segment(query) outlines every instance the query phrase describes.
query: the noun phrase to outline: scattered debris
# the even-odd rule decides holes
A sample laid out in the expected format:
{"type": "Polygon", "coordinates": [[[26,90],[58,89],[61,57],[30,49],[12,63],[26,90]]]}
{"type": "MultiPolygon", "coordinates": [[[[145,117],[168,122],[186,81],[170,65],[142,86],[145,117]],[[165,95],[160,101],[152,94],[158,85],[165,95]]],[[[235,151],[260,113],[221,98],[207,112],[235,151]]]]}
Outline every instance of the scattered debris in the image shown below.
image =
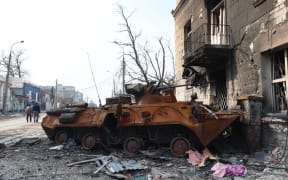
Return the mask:
{"type": "Polygon", "coordinates": [[[41,141],[41,139],[37,137],[33,138],[23,138],[21,139],[13,145],[14,147],[17,146],[22,146],[27,145],[31,146],[37,144],[39,144],[41,141]]]}
{"type": "Polygon", "coordinates": [[[120,179],[128,179],[128,176],[126,176],[122,174],[117,173],[115,174],[116,173],[111,173],[107,171],[105,171],[105,175],[106,174],[112,177],[120,179]]]}
{"type": "MultiPolygon", "coordinates": [[[[215,163],[220,162],[227,165],[231,165],[244,164],[250,172],[244,176],[237,176],[232,173],[232,179],[238,180],[249,179],[256,179],[260,177],[267,177],[267,179],[285,179],[288,175],[283,166],[278,163],[274,164],[269,159],[272,154],[271,149],[258,152],[248,155],[240,153],[228,153],[220,154],[217,160],[211,160],[206,157],[213,157],[209,151],[201,153],[195,151],[194,155],[198,153],[203,160],[198,162],[197,167],[187,162],[186,158],[180,158],[172,157],[169,148],[151,149],[147,150],[133,156],[129,156],[117,149],[111,149],[114,151],[109,155],[99,149],[84,151],[80,146],[76,146],[74,139],[69,140],[63,145],[56,145],[47,139],[30,138],[22,139],[18,142],[16,147],[9,146],[0,151],[0,157],[1,161],[0,166],[0,180],[2,174],[4,179],[21,179],[20,177],[30,179],[41,179],[45,177],[52,179],[60,179],[64,177],[71,179],[94,179],[96,177],[100,179],[119,179],[140,180],[187,179],[191,178],[196,179],[215,179],[211,168],[215,163]],[[28,164],[26,166],[25,162],[33,162],[32,166],[28,164]],[[12,159],[14,166],[8,165],[12,159]],[[205,167],[198,166],[203,162],[205,167]],[[14,167],[16,170],[12,171],[10,167],[14,167]],[[31,167],[37,171],[31,172],[31,167]],[[47,151],[50,148],[55,151],[47,151]],[[36,145],[39,141],[40,145],[36,145]],[[16,174],[10,173],[11,171],[16,174]]],[[[276,157],[282,153],[282,147],[280,146],[273,151],[276,157]]],[[[227,172],[225,169],[225,177],[227,172]]]]}
{"type": "Polygon", "coordinates": [[[111,162],[112,162],[113,158],[112,160],[112,157],[109,157],[97,170],[93,172],[93,176],[94,175],[96,174],[108,164],[111,162]]]}
{"type": "Polygon", "coordinates": [[[277,154],[279,151],[280,150],[279,147],[277,147],[273,149],[271,153],[273,157],[274,156],[277,156],[277,154]]]}
{"type": "Polygon", "coordinates": [[[125,170],[139,170],[144,169],[143,165],[137,161],[135,160],[125,160],[120,162],[123,166],[125,170]]]}
{"type": "Polygon", "coordinates": [[[99,157],[99,155],[89,154],[78,154],[78,156],[86,156],[95,157],[99,157]]]}
{"type": "Polygon", "coordinates": [[[61,150],[65,147],[64,146],[62,143],[61,145],[53,146],[55,147],[50,147],[49,150],[61,150]]]}
{"type": "Polygon", "coordinates": [[[94,162],[98,160],[99,160],[99,155],[98,158],[95,158],[87,160],[80,161],[67,164],[68,168],[69,167],[76,165],[82,164],[85,163],[94,162]]]}
{"type": "Polygon", "coordinates": [[[0,143],[0,149],[5,149],[6,147],[7,146],[3,143],[0,143]]]}
{"type": "Polygon", "coordinates": [[[143,173],[139,174],[136,174],[134,175],[129,179],[134,180],[152,180],[152,177],[150,173],[142,174],[143,173]]]}
{"type": "Polygon", "coordinates": [[[264,169],[263,172],[266,173],[272,173],[272,169],[268,167],[264,169]]]}
{"type": "Polygon", "coordinates": [[[140,170],[145,168],[142,165],[142,164],[135,160],[125,160],[123,161],[116,161],[110,163],[105,167],[112,173],[117,173],[122,171],[135,170],[140,170]]]}
{"type": "Polygon", "coordinates": [[[172,163],[168,163],[167,165],[166,163],[166,167],[170,167],[174,165],[172,163]]]}
{"type": "Polygon", "coordinates": [[[265,161],[266,156],[265,152],[261,151],[257,152],[255,152],[254,155],[255,160],[259,162],[264,163],[265,161]]]}
{"type": "Polygon", "coordinates": [[[112,162],[105,167],[107,168],[109,172],[113,173],[117,173],[121,171],[124,171],[124,169],[123,165],[117,162],[112,162]]]}
{"type": "Polygon", "coordinates": [[[155,179],[159,178],[157,179],[164,179],[177,178],[178,176],[177,175],[166,172],[161,172],[161,173],[157,175],[152,179],[156,178],[155,179]]]}
{"type": "Polygon", "coordinates": [[[154,151],[148,150],[144,150],[139,152],[141,153],[147,157],[153,159],[157,159],[163,161],[169,161],[172,159],[169,157],[163,156],[163,154],[168,154],[166,153],[170,150],[169,149],[163,148],[162,149],[158,149],[154,151]]]}
{"type": "Polygon", "coordinates": [[[69,138],[66,143],[64,148],[67,149],[72,148],[70,147],[76,146],[76,143],[74,139],[73,138],[69,138]]]}

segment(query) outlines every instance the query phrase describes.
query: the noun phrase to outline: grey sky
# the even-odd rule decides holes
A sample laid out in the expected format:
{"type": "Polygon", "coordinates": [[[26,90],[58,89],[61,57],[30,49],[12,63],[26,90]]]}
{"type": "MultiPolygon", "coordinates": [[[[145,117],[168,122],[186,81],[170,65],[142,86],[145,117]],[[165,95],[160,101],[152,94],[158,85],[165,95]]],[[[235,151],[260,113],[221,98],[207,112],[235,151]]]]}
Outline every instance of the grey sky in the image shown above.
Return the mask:
{"type": "Polygon", "coordinates": [[[122,39],[124,34],[118,34],[120,17],[116,12],[116,2],[122,4],[127,12],[136,11],[131,20],[134,30],[142,32],[142,40],[149,40],[151,45],[157,43],[156,39],[161,36],[171,40],[172,48],[174,48],[174,21],[170,12],[175,6],[175,0],[107,0],[103,1],[89,0],[1,0],[0,5],[1,9],[0,14],[0,19],[2,26],[0,33],[0,50],[4,50],[8,51],[11,45],[16,41],[24,40],[25,44],[17,44],[14,48],[22,48],[26,49],[27,60],[24,63],[24,67],[29,73],[28,79],[33,83],[40,85],[54,85],[57,78],[60,84],[75,86],[77,90],[83,92],[85,98],[87,97],[98,103],[97,95],[93,83],[93,79],[90,70],[87,53],[89,53],[94,74],[102,101],[106,97],[111,95],[112,87],[112,73],[119,70],[120,63],[119,62],[120,49],[111,42],[116,39],[122,39]]]}

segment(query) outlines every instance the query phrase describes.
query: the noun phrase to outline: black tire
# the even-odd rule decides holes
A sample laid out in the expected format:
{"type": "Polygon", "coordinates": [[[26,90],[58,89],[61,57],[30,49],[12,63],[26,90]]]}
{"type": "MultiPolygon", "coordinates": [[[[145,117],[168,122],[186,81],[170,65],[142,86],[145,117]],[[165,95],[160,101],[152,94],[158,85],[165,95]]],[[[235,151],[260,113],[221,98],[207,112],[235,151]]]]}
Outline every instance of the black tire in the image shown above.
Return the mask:
{"type": "Polygon", "coordinates": [[[191,148],[191,144],[189,140],[187,138],[183,137],[175,137],[171,140],[170,145],[170,149],[172,154],[178,157],[183,157],[185,156],[187,151],[191,148]]]}
{"type": "Polygon", "coordinates": [[[89,132],[91,133],[86,133],[81,139],[81,144],[83,148],[88,150],[92,149],[96,146],[97,142],[97,136],[93,133],[89,132]]]}
{"type": "Polygon", "coordinates": [[[54,140],[56,144],[62,144],[66,142],[67,142],[67,141],[69,138],[69,134],[68,130],[61,129],[63,130],[57,130],[54,137],[54,140]]]}
{"type": "Polygon", "coordinates": [[[135,154],[137,153],[142,149],[143,143],[141,139],[136,137],[129,137],[127,138],[126,138],[123,144],[123,148],[125,152],[125,153],[130,154],[135,154]]]}

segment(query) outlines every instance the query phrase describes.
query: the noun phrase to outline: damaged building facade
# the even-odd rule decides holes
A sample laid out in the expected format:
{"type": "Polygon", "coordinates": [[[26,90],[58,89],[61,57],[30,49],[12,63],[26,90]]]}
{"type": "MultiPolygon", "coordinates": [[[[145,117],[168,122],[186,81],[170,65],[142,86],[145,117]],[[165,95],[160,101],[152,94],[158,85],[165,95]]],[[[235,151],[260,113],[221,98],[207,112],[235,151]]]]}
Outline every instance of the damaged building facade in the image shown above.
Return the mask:
{"type": "Polygon", "coordinates": [[[172,11],[175,21],[176,74],[177,84],[190,84],[185,87],[177,88],[176,95],[179,100],[189,100],[192,94],[197,93],[198,100],[219,109],[228,109],[240,104],[246,115],[246,123],[249,127],[248,131],[252,132],[260,136],[261,119],[265,116],[281,114],[287,117],[287,97],[288,89],[286,88],[288,81],[288,38],[287,34],[288,26],[287,12],[288,0],[176,0],[176,8],[172,11]],[[253,108],[258,110],[253,112],[253,108]]]}

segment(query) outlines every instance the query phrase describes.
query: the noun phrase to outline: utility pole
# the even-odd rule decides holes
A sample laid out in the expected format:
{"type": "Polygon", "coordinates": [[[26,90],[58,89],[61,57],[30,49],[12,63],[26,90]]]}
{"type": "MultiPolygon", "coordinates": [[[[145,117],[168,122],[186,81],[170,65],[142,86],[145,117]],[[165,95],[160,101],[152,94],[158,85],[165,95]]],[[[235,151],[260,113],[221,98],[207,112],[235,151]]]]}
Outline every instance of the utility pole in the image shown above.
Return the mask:
{"type": "Polygon", "coordinates": [[[109,72],[112,76],[113,83],[112,96],[113,98],[115,96],[116,92],[115,80],[114,75],[111,71],[107,70],[107,72],[109,72]]]}
{"type": "Polygon", "coordinates": [[[55,97],[54,95],[55,99],[54,104],[54,109],[58,108],[57,107],[58,95],[57,97],[58,87],[58,80],[56,79],[55,93],[55,97]]]}
{"type": "Polygon", "coordinates": [[[125,93],[125,76],[126,72],[124,71],[126,71],[126,67],[124,55],[123,54],[122,65],[122,90],[124,95],[125,93]]]}
{"type": "Polygon", "coordinates": [[[4,92],[3,98],[2,111],[3,115],[7,110],[6,104],[7,102],[8,87],[9,85],[9,77],[12,56],[12,50],[13,46],[19,43],[24,43],[23,39],[22,41],[13,43],[10,48],[10,50],[8,60],[7,72],[5,81],[4,92]]]}

